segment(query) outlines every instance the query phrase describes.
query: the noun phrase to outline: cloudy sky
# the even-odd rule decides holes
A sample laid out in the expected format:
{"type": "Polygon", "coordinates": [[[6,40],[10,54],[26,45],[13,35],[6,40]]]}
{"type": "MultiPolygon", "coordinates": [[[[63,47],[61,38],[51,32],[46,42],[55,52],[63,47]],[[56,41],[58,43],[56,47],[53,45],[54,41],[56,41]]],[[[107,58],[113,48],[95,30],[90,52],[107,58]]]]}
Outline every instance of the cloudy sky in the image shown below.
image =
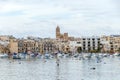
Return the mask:
{"type": "Polygon", "coordinates": [[[61,32],[68,32],[70,36],[76,36],[74,37],[84,36],[103,35],[120,34],[120,0],[0,0],[0,35],[13,35],[16,37],[32,36],[45,37],[50,37],[54,38],[55,36],[55,29],[57,25],[59,25],[61,29],[61,32]]]}

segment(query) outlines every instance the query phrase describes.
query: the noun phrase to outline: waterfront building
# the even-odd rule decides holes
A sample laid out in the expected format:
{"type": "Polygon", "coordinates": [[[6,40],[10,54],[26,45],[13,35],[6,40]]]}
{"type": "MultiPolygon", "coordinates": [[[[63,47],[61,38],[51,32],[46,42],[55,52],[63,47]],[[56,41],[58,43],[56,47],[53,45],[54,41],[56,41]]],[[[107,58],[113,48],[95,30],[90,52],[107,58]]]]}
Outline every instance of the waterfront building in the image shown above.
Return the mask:
{"type": "Polygon", "coordinates": [[[26,39],[21,39],[23,40],[19,40],[18,43],[18,53],[29,52],[27,51],[32,52],[40,52],[38,46],[38,42],[34,40],[26,39]]]}
{"type": "Polygon", "coordinates": [[[5,45],[7,46],[0,44],[0,53],[7,53],[11,50],[9,50],[9,45],[5,45]]]}
{"type": "Polygon", "coordinates": [[[83,37],[81,38],[82,50],[84,52],[96,52],[100,51],[101,44],[100,43],[100,37],[83,37]]]}
{"type": "Polygon", "coordinates": [[[79,47],[82,48],[81,40],[76,40],[78,41],[69,41],[70,51],[73,53],[77,53],[77,50],[79,47]]]}
{"type": "Polygon", "coordinates": [[[53,53],[55,49],[55,44],[53,39],[44,39],[42,43],[43,47],[42,46],[43,51],[42,49],[43,53],[53,53]]]}
{"type": "Polygon", "coordinates": [[[11,39],[9,45],[10,52],[12,53],[16,52],[17,53],[21,53],[28,52],[35,53],[33,52],[38,53],[50,53],[54,52],[55,47],[54,40],[52,39],[45,38],[47,39],[44,39],[40,40],[42,39],[35,41],[37,40],[25,39],[17,39],[19,40],[15,39],[11,39]]]}
{"type": "Polygon", "coordinates": [[[13,53],[18,53],[18,43],[17,39],[10,39],[9,48],[10,52],[13,53]]]}
{"type": "Polygon", "coordinates": [[[12,53],[16,52],[17,53],[29,52],[46,53],[52,53],[56,51],[59,51],[64,53],[68,53],[72,52],[76,53],[77,52],[77,48],[80,47],[81,51],[84,52],[110,52],[112,53],[117,52],[119,51],[120,53],[120,35],[113,35],[109,36],[95,37],[96,36],[90,37],[86,37],[76,38],[69,36],[68,37],[68,33],[61,34],[60,29],[59,25],[58,27],[57,25],[56,32],[56,37],[55,39],[47,38],[42,38],[30,36],[25,39],[24,38],[20,39],[16,39],[12,36],[0,36],[0,52],[8,52],[10,51],[12,53]]]}
{"type": "Polygon", "coordinates": [[[103,46],[103,50],[102,48],[103,52],[108,52],[112,53],[120,51],[120,35],[111,35],[109,36],[102,36],[101,38],[101,42],[103,46]]]}
{"type": "Polygon", "coordinates": [[[65,53],[70,53],[70,49],[69,42],[64,40],[57,40],[53,43],[55,43],[55,49],[58,51],[65,53]]]}
{"type": "Polygon", "coordinates": [[[10,44],[9,46],[10,40],[11,39],[16,39],[11,35],[0,35],[0,53],[6,53],[10,52],[10,49],[13,49],[8,47],[12,46],[14,46],[10,44]]]}

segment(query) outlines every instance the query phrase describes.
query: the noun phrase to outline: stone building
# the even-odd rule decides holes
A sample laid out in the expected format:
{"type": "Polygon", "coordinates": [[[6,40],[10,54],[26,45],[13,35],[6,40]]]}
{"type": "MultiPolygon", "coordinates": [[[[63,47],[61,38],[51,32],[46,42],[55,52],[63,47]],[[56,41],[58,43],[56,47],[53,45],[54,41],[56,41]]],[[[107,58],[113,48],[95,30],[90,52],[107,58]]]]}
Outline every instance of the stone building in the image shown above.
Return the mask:
{"type": "Polygon", "coordinates": [[[42,49],[43,47],[43,52],[46,53],[53,53],[55,49],[55,45],[54,40],[50,39],[46,39],[48,40],[43,40],[42,45],[43,45],[42,49]]]}
{"type": "Polygon", "coordinates": [[[9,47],[10,53],[18,53],[18,43],[17,39],[10,39],[9,47]]]}
{"type": "Polygon", "coordinates": [[[109,36],[102,36],[101,38],[101,42],[103,46],[103,47],[102,51],[105,52],[111,52],[112,53],[120,51],[120,35],[113,35],[109,36]]]}
{"type": "Polygon", "coordinates": [[[60,29],[59,25],[58,27],[57,25],[56,32],[56,39],[60,39],[63,40],[68,41],[69,39],[68,33],[61,34],[60,29]]]}
{"type": "Polygon", "coordinates": [[[57,40],[53,43],[55,43],[55,46],[56,50],[57,50],[64,53],[70,53],[70,49],[69,42],[67,41],[61,40],[57,40]]]}
{"type": "Polygon", "coordinates": [[[22,39],[24,40],[19,40],[18,43],[18,53],[29,52],[27,51],[32,52],[40,52],[39,46],[39,42],[37,41],[26,39],[22,39]]]}
{"type": "MultiPolygon", "coordinates": [[[[73,53],[77,53],[77,51],[78,47],[82,48],[81,40],[77,40],[75,41],[69,41],[70,51],[73,53]]],[[[81,51],[82,51],[82,50],[81,49],[81,51]]]]}

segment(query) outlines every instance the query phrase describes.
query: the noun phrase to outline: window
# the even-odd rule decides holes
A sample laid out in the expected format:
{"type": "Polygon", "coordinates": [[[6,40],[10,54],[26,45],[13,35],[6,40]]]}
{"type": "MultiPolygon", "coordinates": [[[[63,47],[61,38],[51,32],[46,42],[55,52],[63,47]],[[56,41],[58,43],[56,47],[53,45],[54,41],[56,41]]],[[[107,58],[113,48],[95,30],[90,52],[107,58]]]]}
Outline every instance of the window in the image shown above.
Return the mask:
{"type": "Polygon", "coordinates": [[[80,44],[82,42],[77,42],[77,44],[80,44]]]}
{"type": "Polygon", "coordinates": [[[85,38],[82,39],[85,40],[85,38]]]}

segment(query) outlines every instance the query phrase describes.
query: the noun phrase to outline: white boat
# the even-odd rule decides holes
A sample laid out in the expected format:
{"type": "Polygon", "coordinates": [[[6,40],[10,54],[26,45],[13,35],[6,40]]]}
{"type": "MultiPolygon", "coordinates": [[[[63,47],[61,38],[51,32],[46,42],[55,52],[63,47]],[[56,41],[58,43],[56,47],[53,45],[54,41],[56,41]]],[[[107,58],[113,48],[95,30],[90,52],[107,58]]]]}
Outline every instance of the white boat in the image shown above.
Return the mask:
{"type": "Polygon", "coordinates": [[[0,58],[8,58],[8,55],[6,54],[0,54],[0,58]]]}
{"type": "Polygon", "coordinates": [[[116,56],[120,56],[120,53],[117,52],[112,55],[116,56]]]}

